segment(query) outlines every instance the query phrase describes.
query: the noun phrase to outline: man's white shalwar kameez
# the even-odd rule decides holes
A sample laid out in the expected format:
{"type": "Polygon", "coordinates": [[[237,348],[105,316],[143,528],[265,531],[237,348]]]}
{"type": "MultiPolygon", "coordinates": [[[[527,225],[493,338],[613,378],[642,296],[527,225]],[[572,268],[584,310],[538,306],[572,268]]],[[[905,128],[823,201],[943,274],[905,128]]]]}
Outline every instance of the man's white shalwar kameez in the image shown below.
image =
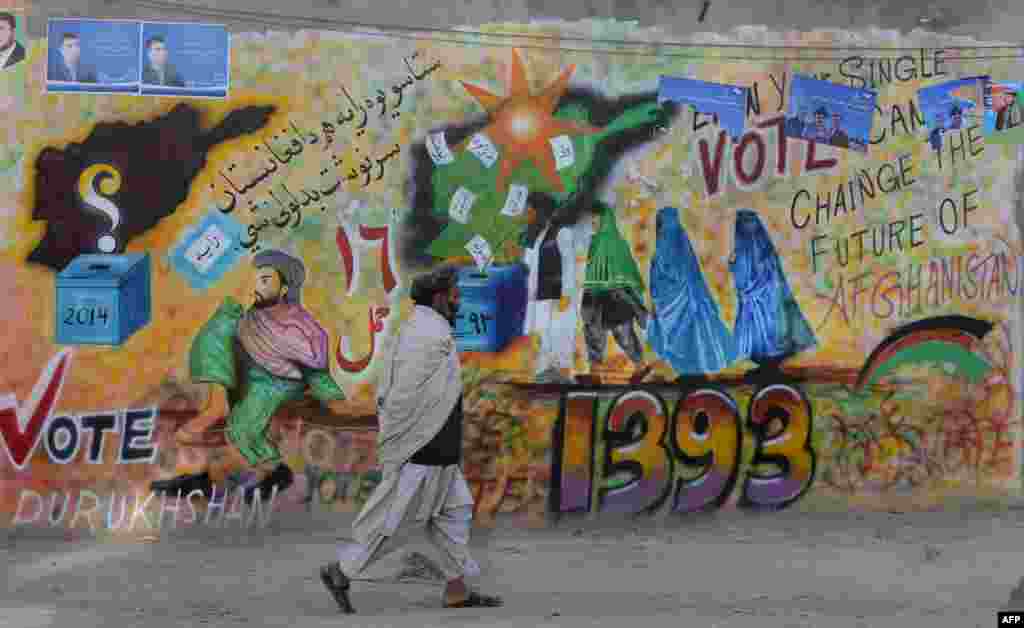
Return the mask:
{"type": "Polygon", "coordinates": [[[561,227],[557,233],[556,240],[561,263],[561,295],[570,299],[570,306],[566,312],[558,312],[559,300],[537,300],[540,278],[540,251],[550,229],[550,224],[540,232],[533,245],[525,250],[523,260],[528,269],[528,295],[526,315],[524,322],[524,335],[535,333],[540,336],[540,350],[537,356],[536,373],[541,374],[551,368],[562,369],[572,369],[576,343],[577,312],[581,298],[581,291],[577,290],[577,256],[576,235],[572,227],[561,227]]]}
{"type": "Polygon", "coordinates": [[[409,533],[425,526],[428,538],[439,551],[441,568],[448,580],[479,574],[479,566],[467,552],[474,502],[460,466],[428,466],[409,463],[409,459],[429,442],[442,429],[462,395],[461,367],[450,323],[432,308],[416,306],[411,317],[401,329],[385,357],[378,386],[378,412],[379,418],[378,459],[384,475],[353,524],[354,542],[343,543],[337,552],[341,569],[350,579],[359,577],[369,566],[407,541],[409,533]]]}

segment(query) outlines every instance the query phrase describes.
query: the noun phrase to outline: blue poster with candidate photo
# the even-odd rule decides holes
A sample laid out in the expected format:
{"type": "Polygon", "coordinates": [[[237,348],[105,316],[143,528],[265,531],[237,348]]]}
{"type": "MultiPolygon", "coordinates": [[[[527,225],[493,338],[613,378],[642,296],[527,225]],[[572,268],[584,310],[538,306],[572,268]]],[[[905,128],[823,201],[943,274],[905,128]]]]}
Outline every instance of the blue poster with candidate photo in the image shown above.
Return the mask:
{"type": "Polygon", "coordinates": [[[139,52],[141,23],[133,21],[77,19],[51,19],[48,23],[47,91],[53,93],[138,93],[140,78],[139,52]]]}
{"type": "Polygon", "coordinates": [[[26,61],[28,53],[24,12],[13,9],[0,9],[0,98],[6,97],[17,103],[23,102],[27,83],[28,64],[26,61]]]}
{"type": "Polygon", "coordinates": [[[224,25],[214,25],[187,23],[166,23],[144,22],[142,29],[142,48],[141,55],[142,77],[141,93],[145,95],[186,96],[216,98],[223,98],[227,96],[229,85],[229,64],[230,58],[229,35],[224,25]]]}
{"type": "Polygon", "coordinates": [[[945,82],[918,90],[918,100],[928,134],[928,141],[936,152],[942,148],[943,136],[946,132],[983,125],[986,117],[986,111],[991,108],[991,82],[989,76],[974,76],[945,82]]]}
{"type": "Polygon", "coordinates": [[[868,147],[878,95],[876,91],[842,85],[801,75],[795,75],[792,80],[784,129],[787,137],[797,138],[865,153],[868,147]]]}
{"type": "MultiPolygon", "coordinates": [[[[990,140],[1010,135],[1012,130],[1017,135],[1024,130],[1024,109],[1020,100],[1024,97],[1024,82],[992,82],[989,91],[992,105],[985,110],[984,133],[990,140]]],[[[1021,143],[1017,141],[1008,143],[1021,143]]]]}
{"type": "Polygon", "coordinates": [[[0,9],[0,74],[10,69],[14,71],[23,67],[27,54],[27,50],[24,43],[26,39],[25,20],[23,11],[12,9],[0,9]]]}
{"type": "Polygon", "coordinates": [[[668,101],[690,105],[699,113],[712,116],[715,124],[726,131],[734,140],[738,140],[745,130],[746,108],[749,88],[676,77],[661,76],[659,80],[658,103],[668,101]]]}

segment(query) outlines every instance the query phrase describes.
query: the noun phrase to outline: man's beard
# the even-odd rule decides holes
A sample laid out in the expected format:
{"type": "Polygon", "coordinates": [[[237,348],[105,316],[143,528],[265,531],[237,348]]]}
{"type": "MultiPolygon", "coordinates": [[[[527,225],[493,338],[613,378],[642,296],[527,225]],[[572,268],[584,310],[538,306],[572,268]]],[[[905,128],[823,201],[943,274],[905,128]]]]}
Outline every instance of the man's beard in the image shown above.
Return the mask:
{"type": "Polygon", "coordinates": [[[460,304],[448,302],[444,308],[438,313],[448,321],[450,325],[454,326],[460,304]]]}
{"type": "Polygon", "coordinates": [[[257,296],[254,301],[252,309],[262,309],[279,304],[281,301],[280,297],[265,297],[257,296]]]}

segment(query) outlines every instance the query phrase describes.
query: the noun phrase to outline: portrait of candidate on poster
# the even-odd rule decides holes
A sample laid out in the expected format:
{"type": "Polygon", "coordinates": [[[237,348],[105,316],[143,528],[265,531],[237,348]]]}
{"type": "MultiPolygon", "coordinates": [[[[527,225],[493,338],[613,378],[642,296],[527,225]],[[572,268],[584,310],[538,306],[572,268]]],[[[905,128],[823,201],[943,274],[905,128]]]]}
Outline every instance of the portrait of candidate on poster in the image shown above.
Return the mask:
{"type": "Polygon", "coordinates": [[[221,25],[145,22],[142,26],[142,45],[140,62],[142,69],[141,94],[148,95],[183,96],[222,98],[227,96],[229,85],[230,44],[227,29],[221,25]]]}
{"type": "Polygon", "coordinates": [[[730,137],[737,141],[743,133],[745,128],[746,108],[749,88],[677,77],[661,76],[659,82],[658,103],[667,101],[690,105],[699,113],[712,117],[715,124],[726,130],[730,137]]]}
{"type": "Polygon", "coordinates": [[[77,19],[51,19],[48,24],[47,91],[53,93],[137,93],[139,82],[139,43],[140,24],[134,21],[77,19]]]}
{"type": "Polygon", "coordinates": [[[787,137],[798,138],[862,152],[867,152],[877,99],[877,92],[867,89],[855,88],[796,74],[793,78],[786,116],[785,131],[787,137]]]}
{"type": "Polygon", "coordinates": [[[26,50],[22,42],[25,36],[24,14],[14,9],[2,9],[0,13],[0,72],[16,66],[24,61],[26,57],[26,50]]]}
{"type": "Polygon", "coordinates": [[[918,90],[918,100],[928,134],[928,140],[934,150],[941,150],[943,136],[946,132],[983,125],[990,106],[987,102],[991,82],[989,76],[972,76],[945,82],[918,90]]]}
{"type": "Polygon", "coordinates": [[[997,144],[1002,143],[1015,144],[1024,143],[1024,109],[1020,103],[1023,96],[1024,82],[993,82],[990,86],[990,107],[985,110],[984,132],[987,142],[997,144]]]}

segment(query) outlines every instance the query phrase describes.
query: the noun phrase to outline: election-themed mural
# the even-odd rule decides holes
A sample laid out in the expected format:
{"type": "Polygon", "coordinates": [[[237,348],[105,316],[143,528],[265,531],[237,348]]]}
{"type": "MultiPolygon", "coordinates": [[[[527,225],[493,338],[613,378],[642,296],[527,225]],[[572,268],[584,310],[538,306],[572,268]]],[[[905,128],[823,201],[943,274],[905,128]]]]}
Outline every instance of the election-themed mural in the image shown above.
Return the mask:
{"type": "Polygon", "coordinates": [[[2,78],[22,83],[0,102],[5,143],[0,147],[0,280],[9,305],[0,336],[0,526],[62,529],[79,535],[153,535],[172,528],[269,526],[277,516],[356,511],[378,484],[376,388],[380,359],[412,307],[407,291],[414,276],[442,264],[457,264],[462,301],[454,331],[465,377],[464,468],[481,522],[508,516],[529,524],[582,515],[686,516],[711,509],[932,507],[958,495],[1013,496],[1021,490],[1021,244],[1017,224],[1020,160],[1012,138],[1022,65],[977,43],[915,34],[898,44],[878,33],[858,37],[862,50],[835,32],[770,35],[778,49],[740,48],[731,36],[693,47],[658,45],[664,35],[614,23],[500,25],[446,38],[313,31],[230,34],[216,25],[65,20],[51,21],[47,39],[26,40],[23,68],[2,78]],[[624,27],[637,43],[580,43],[579,36],[621,40],[624,27]],[[544,35],[544,45],[523,45],[523,34],[544,35]]]}

